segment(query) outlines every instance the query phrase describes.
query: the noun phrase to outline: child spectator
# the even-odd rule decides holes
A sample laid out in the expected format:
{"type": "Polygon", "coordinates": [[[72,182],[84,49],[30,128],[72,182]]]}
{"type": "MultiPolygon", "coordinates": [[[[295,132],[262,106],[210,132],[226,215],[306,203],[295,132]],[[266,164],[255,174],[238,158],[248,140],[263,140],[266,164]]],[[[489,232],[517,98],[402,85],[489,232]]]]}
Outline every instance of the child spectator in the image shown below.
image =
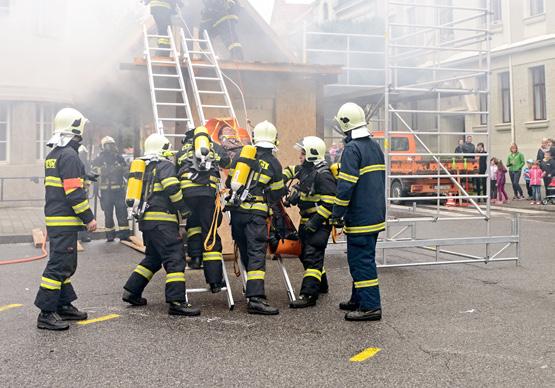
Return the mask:
{"type": "Polygon", "coordinates": [[[538,161],[535,161],[529,171],[530,179],[530,186],[532,187],[533,195],[533,202],[530,203],[538,205],[541,204],[541,189],[542,179],[545,174],[545,172],[540,169],[538,161]]]}
{"type": "Polygon", "coordinates": [[[546,193],[546,197],[548,194],[548,188],[552,180],[555,175],[555,159],[551,156],[555,155],[555,147],[551,147],[550,151],[544,153],[544,157],[543,161],[540,161],[540,167],[544,172],[544,181],[546,193]]]}
{"type": "Polygon", "coordinates": [[[528,195],[528,200],[532,200],[533,199],[533,195],[532,188],[530,184],[530,176],[529,172],[533,165],[534,161],[530,159],[526,161],[526,165],[523,170],[523,173],[526,186],[528,195]]]}
{"type": "Polygon", "coordinates": [[[494,201],[496,200],[497,196],[497,162],[496,158],[492,157],[490,161],[490,199],[494,201]]]}
{"type": "Polygon", "coordinates": [[[498,197],[497,204],[508,203],[508,196],[505,190],[506,176],[507,170],[502,161],[503,160],[497,160],[497,170],[496,174],[497,186],[497,191],[498,197]]]}

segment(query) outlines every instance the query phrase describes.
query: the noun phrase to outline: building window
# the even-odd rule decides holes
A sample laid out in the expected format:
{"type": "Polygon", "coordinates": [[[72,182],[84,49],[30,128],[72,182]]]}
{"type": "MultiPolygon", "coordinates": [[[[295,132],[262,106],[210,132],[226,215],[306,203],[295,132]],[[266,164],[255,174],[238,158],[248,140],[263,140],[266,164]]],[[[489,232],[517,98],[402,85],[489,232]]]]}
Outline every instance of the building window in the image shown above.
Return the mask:
{"type": "MultiPolygon", "coordinates": [[[[438,16],[439,25],[449,24],[445,27],[453,27],[452,23],[454,19],[453,11],[452,7],[453,7],[453,0],[437,0],[438,5],[444,6],[444,8],[439,8],[438,13],[439,11],[439,18],[438,16]]],[[[445,42],[450,41],[454,39],[454,31],[451,29],[441,29],[440,32],[440,41],[445,42]]]]}
{"type": "Polygon", "coordinates": [[[529,0],[530,4],[530,16],[534,16],[539,15],[544,13],[544,0],[529,0]]]}
{"type": "Polygon", "coordinates": [[[0,17],[2,16],[6,16],[10,14],[11,4],[11,0],[0,0],[0,17]]]}
{"type": "Polygon", "coordinates": [[[8,149],[9,141],[10,124],[9,109],[9,105],[6,103],[0,103],[0,162],[8,161],[8,157],[9,147],[8,149]]]}
{"type": "Polygon", "coordinates": [[[546,120],[546,99],[545,76],[545,66],[539,66],[531,68],[532,81],[533,87],[533,112],[534,120],[546,120]]]}
{"type": "MultiPolygon", "coordinates": [[[[488,95],[483,92],[487,91],[487,80],[485,75],[481,75],[483,76],[478,77],[478,81],[479,103],[479,111],[484,112],[488,111],[487,99],[488,95]]],[[[487,125],[488,114],[480,114],[480,125],[487,125]]]]}
{"type": "Polygon", "coordinates": [[[36,111],[36,139],[35,154],[37,160],[43,160],[47,153],[46,143],[51,136],[53,129],[54,109],[53,105],[45,104],[43,105],[38,105],[36,111]]]}
{"type": "Polygon", "coordinates": [[[510,79],[510,75],[508,71],[506,72],[500,73],[499,77],[499,81],[501,86],[501,103],[502,123],[511,123],[511,100],[510,79]]]}

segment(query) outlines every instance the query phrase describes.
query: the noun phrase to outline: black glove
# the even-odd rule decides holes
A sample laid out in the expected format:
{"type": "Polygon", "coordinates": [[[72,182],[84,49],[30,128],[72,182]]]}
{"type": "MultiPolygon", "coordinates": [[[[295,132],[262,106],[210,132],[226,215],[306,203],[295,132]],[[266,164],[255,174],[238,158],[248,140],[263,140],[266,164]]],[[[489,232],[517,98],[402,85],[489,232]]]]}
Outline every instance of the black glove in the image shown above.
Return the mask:
{"type": "Polygon", "coordinates": [[[340,229],[344,227],[344,222],[343,218],[339,217],[333,217],[331,218],[330,219],[330,223],[331,225],[336,227],[336,228],[340,229]]]}
{"type": "Polygon", "coordinates": [[[313,233],[317,231],[321,226],[323,221],[322,217],[318,214],[316,214],[311,217],[304,225],[305,230],[311,233],[313,233]]]}
{"type": "Polygon", "coordinates": [[[192,212],[190,208],[186,207],[185,207],[181,209],[180,210],[180,215],[182,220],[184,220],[191,216],[192,212]]]}

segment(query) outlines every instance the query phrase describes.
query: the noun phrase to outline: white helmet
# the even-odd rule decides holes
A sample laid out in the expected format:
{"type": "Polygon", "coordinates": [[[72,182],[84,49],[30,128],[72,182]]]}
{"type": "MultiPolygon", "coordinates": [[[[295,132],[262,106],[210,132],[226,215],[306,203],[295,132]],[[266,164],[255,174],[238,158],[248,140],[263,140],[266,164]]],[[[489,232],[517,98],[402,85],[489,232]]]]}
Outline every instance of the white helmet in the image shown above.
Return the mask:
{"type": "Polygon", "coordinates": [[[164,136],[160,134],[155,133],[147,137],[144,143],[144,152],[145,156],[160,156],[165,157],[167,153],[171,148],[171,144],[169,140],[164,136]]]}
{"type": "Polygon", "coordinates": [[[75,109],[71,108],[62,108],[56,115],[54,119],[54,133],[51,139],[46,144],[50,146],[65,146],[72,140],[74,136],[78,136],[83,137],[85,124],[89,121],[84,116],[84,115],[75,109]]]}
{"type": "Polygon", "coordinates": [[[255,146],[263,148],[269,148],[274,149],[277,145],[277,129],[273,124],[268,121],[263,121],[255,126],[253,130],[253,141],[255,146]]]}
{"type": "Polygon", "coordinates": [[[324,141],[320,138],[315,136],[307,136],[295,145],[296,149],[305,151],[305,159],[310,162],[316,163],[324,161],[325,157],[326,149],[326,145],[324,141]]]}
{"type": "Polygon", "coordinates": [[[106,144],[115,144],[115,140],[111,137],[110,136],[106,136],[101,139],[101,145],[103,149],[105,148],[106,144]]]}
{"type": "Polygon", "coordinates": [[[335,119],[344,133],[352,131],[350,136],[355,139],[371,135],[368,130],[366,118],[364,110],[357,104],[349,102],[342,105],[338,111],[335,119]]]}

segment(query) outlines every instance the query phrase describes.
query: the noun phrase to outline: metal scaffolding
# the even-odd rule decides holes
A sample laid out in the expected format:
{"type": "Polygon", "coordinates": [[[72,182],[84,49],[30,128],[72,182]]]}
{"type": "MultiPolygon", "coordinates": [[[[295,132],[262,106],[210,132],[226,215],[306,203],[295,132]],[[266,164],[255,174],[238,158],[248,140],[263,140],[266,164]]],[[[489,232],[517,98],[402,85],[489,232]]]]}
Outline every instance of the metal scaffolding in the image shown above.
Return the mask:
{"type": "Polygon", "coordinates": [[[489,154],[475,151],[452,152],[452,140],[462,136],[475,135],[482,138],[486,150],[490,150],[491,119],[489,121],[490,91],[491,42],[489,1],[471,0],[385,0],[385,26],[384,143],[387,172],[386,196],[387,200],[387,228],[385,236],[379,245],[383,256],[382,267],[504,261],[519,261],[519,218],[513,218],[509,233],[500,236],[492,234],[490,188],[489,179],[490,171],[489,154]],[[408,182],[425,178],[435,180],[435,194],[423,196],[392,196],[392,187],[401,180],[408,182]],[[433,261],[394,264],[388,263],[387,249],[414,248],[436,252],[433,261]],[[419,159],[432,161],[435,170],[424,173],[402,174],[393,172],[392,166],[395,160],[409,160],[419,159]],[[413,136],[418,149],[413,152],[396,152],[390,148],[394,137],[402,134],[413,136]],[[468,205],[464,213],[446,211],[444,206],[446,199],[468,205]],[[487,172],[480,174],[476,168],[466,170],[467,163],[475,162],[486,156],[487,172]],[[457,235],[449,238],[438,238],[433,235],[450,229],[449,223],[456,223],[457,235]],[[471,187],[480,179],[486,183],[486,195],[478,195],[471,187]],[[449,117],[459,117],[463,123],[463,131],[453,130],[449,117]],[[456,194],[448,198],[443,190],[446,182],[457,190],[456,194]],[[444,247],[467,247],[477,247],[475,252],[448,250],[444,247]],[[455,159],[464,164],[464,172],[455,167],[455,159]],[[422,216],[416,205],[420,204],[429,215],[422,216]],[[477,126],[480,130],[464,131],[469,126],[477,126]],[[412,204],[412,208],[398,206],[399,203],[412,204]],[[458,65],[464,59],[469,67],[458,65]],[[477,231],[476,220],[482,223],[477,231]],[[507,255],[503,255],[511,248],[515,249],[507,255]],[[453,256],[462,259],[452,261],[453,256]],[[427,205],[432,200],[435,206],[427,205]],[[475,117],[480,119],[478,126],[475,117]]]}
{"type": "MultiPolygon", "coordinates": [[[[338,82],[327,89],[326,98],[343,102],[352,99],[372,107],[369,119],[377,141],[381,142],[386,158],[387,230],[377,244],[383,256],[379,267],[389,267],[509,261],[518,262],[520,255],[519,218],[515,217],[492,232],[489,154],[473,150],[453,151],[455,140],[469,135],[479,137],[489,152],[491,144],[491,123],[489,119],[491,50],[491,16],[489,0],[375,0],[383,3],[384,35],[319,32],[314,28],[303,30],[302,54],[305,62],[336,64],[343,66],[343,73],[338,82]],[[400,252],[432,253],[433,259],[399,261],[400,252]],[[409,137],[416,144],[410,151],[396,146],[401,136],[409,137]],[[473,186],[479,180],[486,185],[486,194],[477,195],[473,186]],[[466,207],[457,211],[445,208],[446,202],[455,202],[466,207]],[[486,173],[478,173],[479,157],[486,157],[486,173]],[[421,195],[416,188],[422,186],[423,179],[428,185],[429,191],[421,195]],[[370,46],[352,45],[359,38],[370,42],[370,46]],[[426,168],[406,168],[407,164],[426,163],[426,168]],[[394,263],[387,255],[392,250],[396,253],[394,263]],[[355,65],[353,60],[357,55],[362,56],[355,65]]],[[[344,245],[330,246],[331,250],[344,250],[344,245]]]]}

